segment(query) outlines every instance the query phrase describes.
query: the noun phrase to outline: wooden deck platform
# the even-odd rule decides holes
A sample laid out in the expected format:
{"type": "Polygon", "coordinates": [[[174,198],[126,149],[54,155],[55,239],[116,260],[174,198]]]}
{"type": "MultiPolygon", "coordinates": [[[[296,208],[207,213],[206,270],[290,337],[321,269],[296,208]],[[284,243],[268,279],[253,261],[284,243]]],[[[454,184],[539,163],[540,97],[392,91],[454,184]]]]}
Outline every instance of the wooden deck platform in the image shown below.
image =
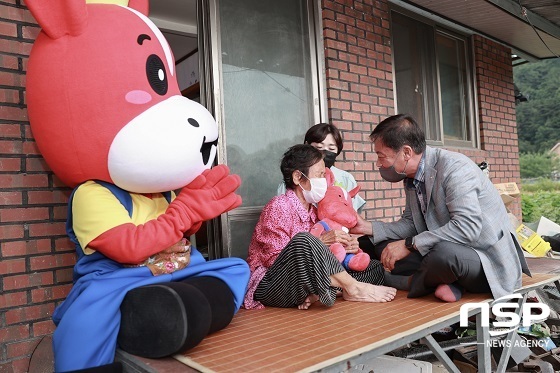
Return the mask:
{"type": "MultiPolygon", "coordinates": [[[[198,371],[205,372],[295,372],[333,371],[356,364],[386,353],[415,340],[428,336],[445,326],[458,322],[460,306],[464,303],[490,301],[490,294],[467,294],[457,303],[444,303],[431,296],[414,299],[406,298],[406,292],[399,291],[395,299],[388,303],[365,303],[338,301],[331,309],[317,303],[307,310],[268,308],[261,310],[241,310],[227,328],[205,338],[201,344],[184,354],[175,356],[177,360],[198,371]]],[[[526,276],[523,280],[524,292],[560,279],[558,274],[537,274],[531,278],[526,276]]]]}

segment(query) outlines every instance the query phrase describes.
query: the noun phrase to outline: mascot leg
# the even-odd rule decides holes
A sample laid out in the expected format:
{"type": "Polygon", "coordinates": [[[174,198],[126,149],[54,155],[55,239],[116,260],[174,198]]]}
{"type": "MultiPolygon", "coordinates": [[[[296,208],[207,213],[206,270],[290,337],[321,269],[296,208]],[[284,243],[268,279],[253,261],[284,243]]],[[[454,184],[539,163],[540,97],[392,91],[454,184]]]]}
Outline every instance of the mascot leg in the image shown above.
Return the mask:
{"type": "Polygon", "coordinates": [[[211,307],[205,295],[193,285],[181,282],[169,282],[156,285],[143,286],[129,291],[121,304],[121,323],[117,341],[121,349],[132,354],[148,358],[159,358],[171,355],[194,347],[208,334],[211,324],[211,307]]]}
{"type": "Polygon", "coordinates": [[[208,334],[218,331],[229,325],[235,313],[235,305],[233,293],[225,282],[215,277],[207,276],[202,276],[198,277],[192,277],[182,281],[193,286],[203,293],[209,302],[211,311],[211,322],[209,332],[208,334]]]}

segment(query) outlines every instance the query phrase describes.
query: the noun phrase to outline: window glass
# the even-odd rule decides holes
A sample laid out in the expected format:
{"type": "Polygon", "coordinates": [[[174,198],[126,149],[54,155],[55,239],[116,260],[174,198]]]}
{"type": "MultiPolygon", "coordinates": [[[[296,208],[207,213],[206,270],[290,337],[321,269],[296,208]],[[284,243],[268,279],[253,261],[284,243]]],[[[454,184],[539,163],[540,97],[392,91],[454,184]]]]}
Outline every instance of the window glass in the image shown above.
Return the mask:
{"type": "Polygon", "coordinates": [[[220,15],[225,131],[227,162],[232,171],[240,175],[243,183],[239,190],[244,207],[261,206],[267,203],[276,193],[277,188],[282,179],[279,164],[282,155],[289,146],[302,142],[306,130],[314,124],[309,34],[305,1],[297,0],[274,1],[270,0],[220,0],[220,15]]]}
{"type": "Polygon", "coordinates": [[[418,20],[393,10],[391,14],[393,55],[395,74],[395,85],[398,113],[411,113],[425,131],[428,143],[435,145],[475,146],[474,135],[474,116],[472,112],[472,81],[469,77],[468,40],[463,36],[456,35],[450,31],[446,32],[430,23],[418,20]]]}
{"type": "Polygon", "coordinates": [[[465,61],[464,42],[455,38],[438,33],[436,38],[438,63],[440,81],[442,117],[444,135],[446,140],[455,140],[470,141],[470,133],[467,129],[467,117],[465,112],[466,100],[466,95],[464,90],[466,79],[466,73],[463,61],[465,61]]]}

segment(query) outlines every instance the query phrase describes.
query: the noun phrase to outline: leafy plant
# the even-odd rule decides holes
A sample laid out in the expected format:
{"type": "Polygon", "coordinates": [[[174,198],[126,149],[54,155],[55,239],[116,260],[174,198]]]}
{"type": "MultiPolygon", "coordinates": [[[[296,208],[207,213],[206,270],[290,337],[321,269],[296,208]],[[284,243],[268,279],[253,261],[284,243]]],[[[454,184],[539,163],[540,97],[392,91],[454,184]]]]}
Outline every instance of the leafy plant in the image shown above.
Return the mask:
{"type": "Polygon", "coordinates": [[[523,191],[521,198],[522,210],[522,218],[524,222],[537,222],[542,215],[558,224],[560,224],[560,194],[556,191],[541,191],[530,193],[523,191]]]}
{"type": "Polygon", "coordinates": [[[560,182],[556,182],[551,180],[547,178],[540,178],[534,183],[523,183],[522,188],[523,192],[532,193],[542,191],[554,192],[552,191],[560,192],[560,182]]]}
{"type": "Polygon", "coordinates": [[[523,179],[530,178],[550,178],[553,171],[560,169],[560,161],[555,155],[548,153],[535,153],[532,152],[528,153],[524,153],[520,154],[519,158],[521,178],[523,179]]]}

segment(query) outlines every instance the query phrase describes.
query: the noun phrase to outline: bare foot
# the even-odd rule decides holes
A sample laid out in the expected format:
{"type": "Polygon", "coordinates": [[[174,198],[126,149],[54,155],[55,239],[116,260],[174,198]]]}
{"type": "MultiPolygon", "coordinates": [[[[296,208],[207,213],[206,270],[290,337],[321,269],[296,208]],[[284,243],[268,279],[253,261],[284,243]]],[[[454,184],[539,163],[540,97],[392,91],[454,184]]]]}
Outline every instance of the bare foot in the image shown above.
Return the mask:
{"type": "Polygon", "coordinates": [[[396,289],[391,287],[382,286],[374,285],[368,283],[356,282],[354,285],[343,291],[343,298],[348,301],[369,302],[387,302],[392,301],[396,294],[396,289]]]}
{"type": "Polygon", "coordinates": [[[441,300],[448,302],[455,302],[461,299],[463,293],[463,289],[453,284],[440,284],[436,289],[434,295],[441,300]]]}
{"type": "Polygon", "coordinates": [[[318,295],[312,294],[310,294],[304,301],[302,304],[298,305],[298,309],[303,310],[307,310],[310,306],[312,304],[318,300],[319,299],[318,295]]]}

